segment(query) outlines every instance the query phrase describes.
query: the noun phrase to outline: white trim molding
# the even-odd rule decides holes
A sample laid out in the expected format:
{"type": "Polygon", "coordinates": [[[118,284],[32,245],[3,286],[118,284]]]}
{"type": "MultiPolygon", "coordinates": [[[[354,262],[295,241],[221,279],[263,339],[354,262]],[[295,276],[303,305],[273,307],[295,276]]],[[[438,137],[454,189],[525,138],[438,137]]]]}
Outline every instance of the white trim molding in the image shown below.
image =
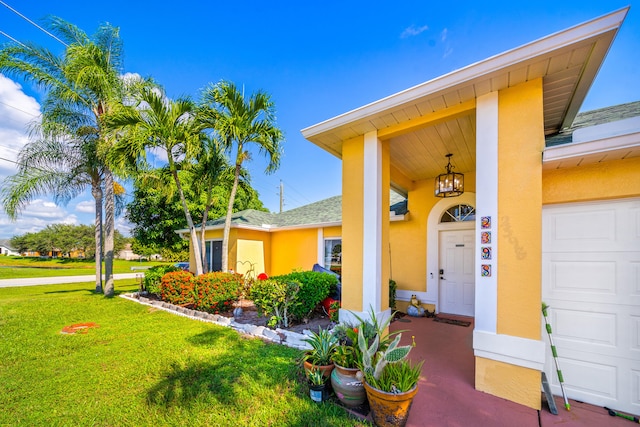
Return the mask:
{"type": "Polygon", "coordinates": [[[473,332],[473,340],[474,356],[506,363],[540,371],[543,371],[545,362],[545,352],[546,348],[543,341],[535,340],[512,336],[492,333],[475,329],[473,332]]]}

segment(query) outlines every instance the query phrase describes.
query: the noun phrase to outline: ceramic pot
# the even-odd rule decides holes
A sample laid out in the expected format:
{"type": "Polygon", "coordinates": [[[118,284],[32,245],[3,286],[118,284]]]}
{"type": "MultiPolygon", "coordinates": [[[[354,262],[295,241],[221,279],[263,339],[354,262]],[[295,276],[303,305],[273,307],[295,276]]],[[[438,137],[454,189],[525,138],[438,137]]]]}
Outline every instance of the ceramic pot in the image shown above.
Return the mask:
{"type": "Polygon", "coordinates": [[[413,400],[418,390],[417,384],[413,389],[406,392],[395,394],[382,391],[374,388],[365,382],[364,385],[369,403],[373,420],[376,426],[381,427],[401,427],[405,426],[413,400]]]}
{"type": "Polygon", "coordinates": [[[366,399],[366,394],[363,383],[355,377],[359,369],[357,368],[348,368],[342,367],[336,364],[334,369],[331,374],[331,384],[334,392],[338,398],[345,406],[354,407],[362,405],[366,399]]]}

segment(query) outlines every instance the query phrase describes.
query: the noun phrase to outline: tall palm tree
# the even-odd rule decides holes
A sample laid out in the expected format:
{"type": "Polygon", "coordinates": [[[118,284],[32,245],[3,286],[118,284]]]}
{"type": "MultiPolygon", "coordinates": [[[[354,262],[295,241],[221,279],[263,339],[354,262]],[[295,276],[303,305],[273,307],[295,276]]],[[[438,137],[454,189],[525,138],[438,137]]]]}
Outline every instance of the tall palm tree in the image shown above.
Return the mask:
{"type": "Polygon", "coordinates": [[[143,170],[148,169],[146,158],[148,149],[161,149],[166,153],[168,162],[167,168],[175,183],[181,202],[189,230],[196,263],[196,275],[203,274],[201,249],[192,217],[185,197],[180,178],[179,170],[196,158],[202,147],[202,143],[205,136],[199,123],[195,118],[196,104],[187,98],[172,100],[166,98],[159,87],[152,87],[147,85],[140,88],[135,105],[122,105],[107,116],[105,124],[120,136],[108,155],[110,161],[121,168],[143,170]]]}
{"type": "MultiPolygon", "coordinates": [[[[105,146],[108,142],[101,122],[103,116],[114,102],[122,99],[124,86],[120,76],[122,68],[122,44],[119,35],[119,29],[108,24],[102,24],[94,35],[90,37],[76,26],[58,17],[50,17],[45,24],[51,32],[64,42],[66,47],[63,56],[58,56],[49,50],[28,42],[23,44],[11,43],[0,49],[0,72],[17,76],[46,90],[46,94],[42,107],[42,127],[45,135],[59,123],[74,124],[75,130],[85,125],[98,135],[98,142],[95,147],[98,157],[104,157],[105,146]]],[[[106,236],[104,244],[105,255],[105,296],[114,295],[113,272],[113,260],[115,201],[113,177],[110,167],[104,167],[103,187],[105,195],[105,226],[106,236]]],[[[96,277],[96,289],[102,291],[101,279],[96,277]]],[[[96,254],[101,253],[97,236],[96,254]]],[[[102,224],[96,224],[96,230],[102,229],[102,224]]]]}
{"type": "Polygon", "coordinates": [[[278,169],[282,152],[283,132],[276,126],[275,111],[275,106],[269,95],[261,91],[253,93],[248,100],[244,96],[232,82],[222,81],[205,89],[203,96],[203,107],[201,111],[202,121],[211,128],[228,151],[233,154],[234,174],[234,180],[228,204],[223,235],[222,254],[222,271],[229,271],[228,258],[229,237],[234,203],[243,164],[251,159],[251,147],[255,145],[259,152],[268,157],[268,164],[264,173],[273,173],[278,169]]]}

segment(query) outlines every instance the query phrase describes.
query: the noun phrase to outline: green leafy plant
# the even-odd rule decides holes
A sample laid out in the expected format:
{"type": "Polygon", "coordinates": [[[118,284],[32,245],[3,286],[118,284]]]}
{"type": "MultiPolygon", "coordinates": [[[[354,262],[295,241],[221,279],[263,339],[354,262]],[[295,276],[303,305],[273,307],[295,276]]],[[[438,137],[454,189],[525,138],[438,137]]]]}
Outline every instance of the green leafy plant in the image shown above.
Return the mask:
{"type": "Polygon", "coordinates": [[[172,265],[160,265],[149,268],[144,275],[144,287],[149,293],[156,294],[160,294],[161,292],[160,288],[161,282],[162,277],[167,273],[176,271],[180,271],[181,269],[172,265]]]}
{"type": "Polygon", "coordinates": [[[395,281],[391,279],[389,279],[389,306],[392,310],[396,310],[396,303],[397,285],[395,281]]]}
{"type": "Polygon", "coordinates": [[[310,271],[296,271],[282,276],[272,277],[273,279],[282,280],[294,280],[301,284],[296,296],[296,304],[291,310],[292,317],[298,320],[308,317],[321,301],[325,299],[338,285],[338,280],[333,274],[310,271]]]}
{"type": "Polygon", "coordinates": [[[424,361],[421,361],[413,365],[409,359],[393,363],[390,363],[385,366],[379,379],[377,380],[367,376],[367,381],[371,386],[383,391],[391,393],[399,393],[409,391],[415,387],[421,375],[421,372],[424,361]]]}
{"type": "Polygon", "coordinates": [[[213,313],[225,312],[233,309],[233,303],[239,300],[244,284],[242,274],[219,272],[213,272],[198,276],[193,279],[195,283],[195,308],[201,310],[213,313]]]}
{"type": "Polygon", "coordinates": [[[319,328],[317,333],[313,332],[303,340],[313,348],[305,352],[304,360],[314,365],[323,366],[332,364],[332,356],[338,344],[336,336],[326,329],[319,328]]]}
{"type": "Polygon", "coordinates": [[[339,321],[339,317],[340,301],[335,301],[330,304],[329,313],[329,318],[331,322],[338,323],[339,321]]]}
{"type": "Polygon", "coordinates": [[[361,322],[357,342],[361,354],[360,367],[366,381],[371,386],[386,392],[397,393],[411,390],[418,382],[423,362],[413,365],[406,360],[413,345],[399,346],[402,331],[385,333],[394,314],[381,321],[376,317],[375,311],[371,308],[370,319],[376,332],[372,341],[365,336],[366,322],[356,316],[361,322]]]}
{"type": "Polygon", "coordinates": [[[345,345],[340,345],[336,347],[336,348],[331,358],[334,363],[339,366],[346,368],[357,368],[357,359],[356,350],[353,346],[345,345]]]}
{"type": "Polygon", "coordinates": [[[283,326],[288,328],[291,315],[291,311],[294,310],[298,303],[296,299],[296,296],[300,288],[300,283],[294,280],[290,280],[281,278],[273,278],[271,279],[256,281],[252,286],[249,292],[249,297],[254,303],[260,314],[268,316],[271,318],[268,324],[271,327],[283,326]]]}
{"type": "Polygon", "coordinates": [[[193,279],[193,275],[191,273],[183,271],[176,271],[165,274],[162,278],[160,288],[162,300],[172,303],[172,304],[184,306],[193,304],[195,301],[195,291],[193,279]]]}
{"type": "Polygon", "coordinates": [[[311,369],[311,370],[307,370],[306,374],[309,381],[312,385],[322,385],[326,382],[327,378],[320,369],[311,369]]]}

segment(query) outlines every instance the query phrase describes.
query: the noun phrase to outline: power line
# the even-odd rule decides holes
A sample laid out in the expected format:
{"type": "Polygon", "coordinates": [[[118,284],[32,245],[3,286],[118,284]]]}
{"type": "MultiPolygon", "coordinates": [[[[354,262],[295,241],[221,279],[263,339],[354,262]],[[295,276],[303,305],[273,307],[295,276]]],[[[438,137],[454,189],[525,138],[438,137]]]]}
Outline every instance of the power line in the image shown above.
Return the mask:
{"type": "Polygon", "coordinates": [[[13,8],[4,2],[5,1],[0,0],[0,4],[4,5],[7,8],[34,26],[42,31],[62,44],[66,47],[68,47],[68,45],[57,37],[34,22],[30,19],[13,8]]]}
{"type": "Polygon", "coordinates": [[[6,33],[0,30],[0,34],[1,34],[8,38],[14,42],[26,48],[27,46],[23,44],[23,43],[12,37],[6,33]]]}
{"type": "Polygon", "coordinates": [[[35,115],[31,113],[14,106],[1,101],[0,100],[0,104],[4,105],[10,108],[12,108],[16,110],[26,114],[35,118],[39,117],[41,115],[35,115]]]}

